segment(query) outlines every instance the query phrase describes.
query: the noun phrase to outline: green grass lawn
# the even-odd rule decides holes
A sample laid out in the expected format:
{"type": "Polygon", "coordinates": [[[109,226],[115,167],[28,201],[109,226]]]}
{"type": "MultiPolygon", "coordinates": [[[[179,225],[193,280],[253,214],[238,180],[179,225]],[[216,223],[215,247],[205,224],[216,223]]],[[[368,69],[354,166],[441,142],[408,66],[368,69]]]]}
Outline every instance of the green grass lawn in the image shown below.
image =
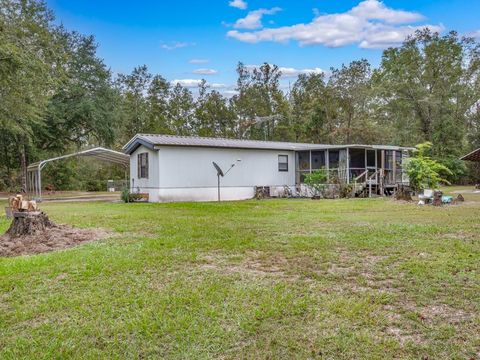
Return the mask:
{"type": "MultiPolygon", "coordinates": [[[[480,194],[465,194],[466,204],[440,208],[395,202],[389,199],[324,200],[274,200],[219,203],[129,204],[100,202],[84,203],[46,203],[41,206],[54,221],[84,227],[101,227],[115,232],[113,237],[59,252],[16,258],[0,258],[0,359],[103,358],[268,358],[383,359],[394,358],[463,359],[480,359],[480,194]]],[[[4,232],[9,225],[5,217],[0,217],[0,231],[4,232]]]]}

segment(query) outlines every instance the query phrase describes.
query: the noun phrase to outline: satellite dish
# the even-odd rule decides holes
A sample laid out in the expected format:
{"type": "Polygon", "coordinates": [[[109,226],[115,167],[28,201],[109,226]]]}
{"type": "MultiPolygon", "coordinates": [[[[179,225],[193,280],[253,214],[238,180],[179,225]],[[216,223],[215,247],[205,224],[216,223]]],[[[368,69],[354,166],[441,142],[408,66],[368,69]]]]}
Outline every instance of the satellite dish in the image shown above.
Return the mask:
{"type": "Polygon", "coordinates": [[[222,170],[218,164],[214,162],[212,162],[213,165],[217,171],[217,176],[221,176],[224,177],[224,174],[222,170]]]}

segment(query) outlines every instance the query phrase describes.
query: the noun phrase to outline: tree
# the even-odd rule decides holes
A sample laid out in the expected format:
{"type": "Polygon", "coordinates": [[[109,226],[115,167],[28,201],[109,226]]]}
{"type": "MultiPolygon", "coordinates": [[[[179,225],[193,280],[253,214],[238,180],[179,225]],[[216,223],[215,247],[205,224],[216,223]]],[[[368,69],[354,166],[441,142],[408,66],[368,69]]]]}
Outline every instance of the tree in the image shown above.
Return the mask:
{"type": "Polygon", "coordinates": [[[372,115],[370,110],[371,88],[371,67],[367,60],[363,59],[359,61],[353,61],[348,66],[342,65],[341,69],[332,69],[332,74],[327,85],[332,90],[332,95],[336,104],[336,134],[337,142],[347,143],[366,143],[371,144],[379,140],[381,132],[372,120],[372,115]]]}
{"type": "Polygon", "coordinates": [[[408,38],[401,47],[388,49],[384,52],[381,65],[374,75],[374,80],[379,107],[378,112],[385,122],[391,124],[395,130],[392,140],[400,144],[410,145],[418,141],[428,141],[433,143],[432,152],[435,159],[458,157],[463,151],[466,132],[467,117],[473,106],[478,102],[480,93],[480,46],[470,38],[459,38],[455,31],[443,36],[425,29],[408,38]]]}
{"type": "Polygon", "coordinates": [[[152,75],[148,70],[147,65],[135,67],[130,75],[121,74],[118,76],[117,83],[123,96],[123,104],[122,108],[123,116],[123,132],[125,141],[135,135],[135,134],[145,132],[148,126],[149,110],[148,103],[145,95],[148,91],[152,79],[152,75]]]}
{"type": "Polygon", "coordinates": [[[160,133],[167,134],[172,133],[172,129],[170,127],[168,117],[168,104],[170,85],[165,78],[160,75],[155,75],[152,80],[149,86],[147,95],[148,109],[147,131],[153,133],[160,133]]]}
{"type": "Polygon", "coordinates": [[[238,94],[232,98],[232,104],[236,110],[240,121],[240,136],[248,132],[250,138],[255,139],[269,140],[282,138],[287,139],[291,134],[285,129],[290,129],[287,117],[288,109],[288,103],[283,92],[281,91],[279,80],[282,74],[278,66],[265,63],[259,67],[248,68],[240,62],[237,67],[238,80],[237,81],[237,88],[238,94]],[[258,121],[258,117],[263,118],[263,121],[258,121]]]}
{"type": "Polygon", "coordinates": [[[79,147],[85,144],[94,143],[109,146],[113,144],[119,110],[117,105],[119,101],[117,93],[113,87],[110,72],[106,67],[102,60],[97,57],[96,52],[97,46],[93,36],[84,36],[75,32],[70,33],[60,28],[68,56],[67,61],[63,64],[65,75],[58,90],[53,96],[49,104],[46,116],[46,126],[37,130],[37,134],[44,135],[38,137],[39,146],[43,149],[62,151],[72,143],[79,147]]]}
{"type": "MultiPolygon", "coordinates": [[[[43,126],[43,116],[49,99],[61,74],[61,69],[57,65],[61,62],[64,52],[52,25],[53,15],[47,8],[43,1],[27,0],[0,0],[0,128],[0,132],[7,136],[2,137],[4,151],[15,148],[14,153],[18,153],[21,172],[21,183],[24,191],[26,187],[26,170],[29,153],[33,150],[32,141],[34,133],[34,128],[43,126]]],[[[4,152],[3,156],[7,161],[7,173],[10,174],[11,157],[4,152]]]]}
{"type": "Polygon", "coordinates": [[[293,126],[295,141],[304,142],[327,143],[337,140],[332,138],[335,128],[334,120],[336,117],[336,109],[331,89],[326,86],[325,81],[325,77],[323,73],[313,73],[309,74],[300,74],[294,84],[290,95],[291,117],[293,126]]]}
{"type": "Polygon", "coordinates": [[[195,114],[195,133],[200,136],[221,137],[231,137],[235,135],[235,123],[236,117],[226,98],[217,91],[216,90],[208,91],[208,87],[206,82],[204,79],[199,86],[199,95],[196,101],[195,114]]]}
{"type": "Polygon", "coordinates": [[[168,109],[168,117],[170,125],[169,125],[175,135],[193,135],[194,119],[194,100],[191,92],[186,88],[177,83],[170,92],[170,99],[168,109]]]}

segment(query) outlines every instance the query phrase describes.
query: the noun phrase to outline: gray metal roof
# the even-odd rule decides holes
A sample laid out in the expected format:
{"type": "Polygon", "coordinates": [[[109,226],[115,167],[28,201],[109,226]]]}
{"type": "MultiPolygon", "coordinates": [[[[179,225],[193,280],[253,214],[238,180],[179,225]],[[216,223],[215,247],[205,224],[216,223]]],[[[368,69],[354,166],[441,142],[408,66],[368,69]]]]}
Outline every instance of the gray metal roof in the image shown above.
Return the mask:
{"type": "Polygon", "coordinates": [[[300,143],[269,141],[247,140],[205,137],[185,136],[179,136],[155,134],[136,134],[123,148],[124,152],[129,154],[133,152],[138,146],[143,145],[152,149],[156,149],[161,146],[181,146],[204,147],[231,148],[277,150],[289,150],[293,151],[331,149],[351,147],[357,147],[377,149],[406,150],[411,150],[414,148],[405,148],[393,146],[373,145],[334,145],[320,144],[300,143]]]}
{"type": "Polygon", "coordinates": [[[36,170],[39,168],[43,168],[46,163],[58,160],[74,157],[90,157],[99,160],[122,165],[128,166],[130,161],[130,157],[123,153],[109,149],[98,147],[90,149],[81,151],[74,153],[56,157],[44,160],[34,163],[30,164],[27,169],[29,171],[36,170]]]}

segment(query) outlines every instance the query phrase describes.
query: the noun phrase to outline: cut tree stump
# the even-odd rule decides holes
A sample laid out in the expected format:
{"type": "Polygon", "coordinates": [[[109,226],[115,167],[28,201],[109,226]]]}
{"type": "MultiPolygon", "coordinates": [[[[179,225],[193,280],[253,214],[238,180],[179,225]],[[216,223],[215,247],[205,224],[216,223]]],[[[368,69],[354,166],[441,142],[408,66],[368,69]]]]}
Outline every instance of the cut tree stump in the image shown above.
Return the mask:
{"type": "Polygon", "coordinates": [[[27,235],[31,235],[48,230],[46,229],[57,227],[48,217],[45,213],[38,211],[32,211],[28,212],[13,212],[13,221],[10,227],[7,231],[7,234],[13,237],[17,237],[27,235]]]}
{"type": "Polygon", "coordinates": [[[433,206],[441,206],[443,205],[442,201],[442,197],[443,193],[441,191],[435,190],[433,194],[433,198],[432,203],[433,206]]]}
{"type": "Polygon", "coordinates": [[[397,189],[395,193],[395,199],[397,200],[410,201],[414,200],[412,198],[412,192],[410,187],[406,185],[402,184],[398,184],[397,189]]]}

